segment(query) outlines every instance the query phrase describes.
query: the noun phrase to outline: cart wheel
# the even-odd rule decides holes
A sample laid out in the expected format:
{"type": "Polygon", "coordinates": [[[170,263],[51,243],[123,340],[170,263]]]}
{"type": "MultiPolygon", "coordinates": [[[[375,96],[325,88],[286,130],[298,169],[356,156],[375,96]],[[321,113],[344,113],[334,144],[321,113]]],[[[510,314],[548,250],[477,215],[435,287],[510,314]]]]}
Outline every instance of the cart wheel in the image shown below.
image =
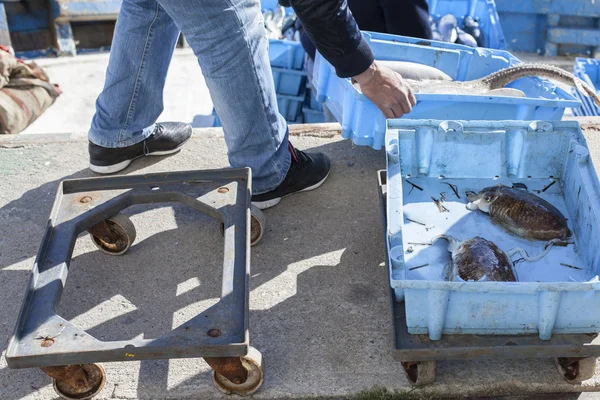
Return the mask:
{"type": "Polygon", "coordinates": [[[261,210],[257,207],[251,205],[251,245],[253,246],[259,242],[263,236],[264,231],[266,228],[266,218],[261,210]]]}
{"type": "Polygon", "coordinates": [[[136,238],[136,231],[134,226],[130,219],[124,214],[119,213],[105,220],[111,232],[117,236],[117,241],[114,243],[110,243],[97,236],[91,235],[92,240],[97,247],[106,254],[117,256],[126,253],[136,238]]]}
{"type": "MultiPolygon", "coordinates": [[[[261,210],[254,206],[251,206],[251,227],[250,231],[251,239],[251,246],[253,246],[259,242],[263,236],[264,231],[266,227],[266,218],[261,210]]],[[[224,234],[224,225],[222,222],[220,225],[220,231],[223,236],[224,234]]]]}
{"type": "Polygon", "coordinates": [[[247,355],[241,358],[243,366],[247,369],[248,373],[246,381],[240,384],[233,383],[223,376],[218,374],[214,370],[212,375],[214,385],[222,392],[226,394],[236,394],[242,396],[248,396],[253,394],[262,386],[264,378],[264,371],[262,355],[257,349],[250,347],[247,355]]]}
{"type": "Polygon", "coordinates": [[[61,398],[69,400],[80,400],[91,399],[101,391],[106,381],[106,376],[104,368],[99,364],[86,364],[80,366],[85,372],[88,382],[78,381],[82,385],[75,386],[66,382],[53,379],[53,386],[55,391],[61,398]]]}
{"type": "Polygon", "coordinates": [[[571,384],[578,384],[593,377],[596,371],[596,357],[590,357],[588,358],[555,358],[555,364],[558,371],[565,380],[566,381],[571,384]]]}
{"type": "Polygon", "coordinates": [[[420,361],[416,362],[401,362],[404,372],[411,385],[416,386],[422,386],[430,384],[435,381],[436,365],[436,361],[420,361]]]}

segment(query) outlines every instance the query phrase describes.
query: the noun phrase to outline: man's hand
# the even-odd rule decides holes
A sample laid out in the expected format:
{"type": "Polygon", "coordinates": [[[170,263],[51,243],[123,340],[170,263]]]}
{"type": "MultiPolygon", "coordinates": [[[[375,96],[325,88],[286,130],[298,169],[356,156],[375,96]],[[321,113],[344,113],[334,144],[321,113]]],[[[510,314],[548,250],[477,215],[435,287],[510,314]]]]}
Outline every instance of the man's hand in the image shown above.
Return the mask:
{"type": "Polygon", "coordinates": [[[358,83],[363,94],[377,105],[378,108],[382,111],[386,118],[399,118],[410,112],[412,108],[416,103],[416,99],[412,90],[408,84],[402,79],[401,75],[384,66],[377,65],[375,61],[369,68],[361,74],[352,78],[358,83]]]}

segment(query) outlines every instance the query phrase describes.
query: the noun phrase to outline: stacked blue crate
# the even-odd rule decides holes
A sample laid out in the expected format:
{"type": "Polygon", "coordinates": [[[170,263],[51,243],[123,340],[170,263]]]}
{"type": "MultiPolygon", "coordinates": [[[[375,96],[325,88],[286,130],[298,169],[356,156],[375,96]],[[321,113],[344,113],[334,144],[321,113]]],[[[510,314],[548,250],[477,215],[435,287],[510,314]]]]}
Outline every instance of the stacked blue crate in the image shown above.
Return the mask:
{"type": "Polygon", "coordinates": [[[323,110],[322,104],[317,101],[315,92],[313,90],[308,84],[305,102],[302,110],[303,114],[303,119],[304,123],[324,123],[326,120],[323,110]]]}
{"type": "Polygon", "coordinates": [[[600,15],[600,7],[595,0],[525,0],[521,1],[511,0],[496,0],[497,6],[508,48],[511,51],[539,53],[547,56],[568,55],[594,56],[600,53],[600,26],[598,22],[600,15]]]}
{"type": "MultiPolygon", "coordinates": [[[[574,67],[574,74],[579,78],[595,89],[600,94],[600,59],[595,59],[577,58],[574,67]]],[[[581,101],[581,107],[572,109],[575,116],[600,116],[600,108],[596,105],[591,97],[585,96],[580,93],[574,88],[572,90],[572,94],[581,101]]]]}

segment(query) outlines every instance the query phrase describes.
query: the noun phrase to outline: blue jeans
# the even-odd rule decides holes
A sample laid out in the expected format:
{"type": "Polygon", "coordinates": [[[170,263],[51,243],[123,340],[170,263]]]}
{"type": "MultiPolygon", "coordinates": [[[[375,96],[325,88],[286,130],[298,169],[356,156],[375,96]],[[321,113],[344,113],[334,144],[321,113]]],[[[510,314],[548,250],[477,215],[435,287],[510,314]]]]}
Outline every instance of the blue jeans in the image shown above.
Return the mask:
{"type": "Polygon", "coordinates": [[[168,69],[180,31],[184,34],[199,63],[224,130],[230,165],[234,167],[251,167],[253,176],[253,194],[259,194],[272,190],[282,182],[289,168],[290,162],[286,121],[278,112],[275,90],[268,55],[268,43],[258,0],[123,0],[116,25],[104,89],[97,99],[96,110],[89,133],[89,140],[97,145],[111,148],[126,147],[145,140],[152,133],[156,120],[163,110],[163,90],[168,69]]]}

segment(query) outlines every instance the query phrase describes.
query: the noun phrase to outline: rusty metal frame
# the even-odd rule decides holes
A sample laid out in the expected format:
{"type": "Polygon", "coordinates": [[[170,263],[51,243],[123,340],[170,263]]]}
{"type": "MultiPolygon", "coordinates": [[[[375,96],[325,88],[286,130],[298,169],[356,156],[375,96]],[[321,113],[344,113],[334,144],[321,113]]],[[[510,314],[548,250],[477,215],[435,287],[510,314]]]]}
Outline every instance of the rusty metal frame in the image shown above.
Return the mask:
{"type": "MultiPolygon", "coordinates": [[[[436,341],[431,341],[427,335],[417,335],[409,334],[406,324],[405,305],[395,300],[393,288],[391,290],[390,273],[385,273],[388,277],[388,283],[391,315],[393,324],[394,357],[397,361],[408,362],[435,360],[468,360],[492,358],[514,359],[547,358],[577,358],[600,357],[600,336],[596,334],[559,334],[553,335],[551,340],[542,341],[537,334],[529,335],[443,335],[441,339],[436,341]]],[[[387,236],[386,200],[387,202],[386,170],[377,171],[380,204],[384,230],[384,241],[387,236]]],[[[386,265],[389,269],[388,262],[386,256],[386,265]]]]}
{"type": "Polygon", "coordinates": [[[6,353],[9,368],[47,367],[101,362],[180,358],[205,357],[233,379],[245,379],[245,372],[240,372],[235,363],[228,363],[233,358],[246,356],[249,346],[248,319],[249,295],[251,171],[247,168],[166,173],[67,180],[61,182],[46,230],[31,273],[22,307],[6,353]],[[68,274],[70,262],[77,235],[91,229],[101,229],[103,221],[133,204],[180,202],[224,223],[224,255],[221,297],[219,302],[162,337],[154,339],[132,339],[124,341],[100,341],[56,314],[55,308],[61,297],[68,274]],[[225,358],[224,363],[213,362],[212,358],[225,358]]]}

